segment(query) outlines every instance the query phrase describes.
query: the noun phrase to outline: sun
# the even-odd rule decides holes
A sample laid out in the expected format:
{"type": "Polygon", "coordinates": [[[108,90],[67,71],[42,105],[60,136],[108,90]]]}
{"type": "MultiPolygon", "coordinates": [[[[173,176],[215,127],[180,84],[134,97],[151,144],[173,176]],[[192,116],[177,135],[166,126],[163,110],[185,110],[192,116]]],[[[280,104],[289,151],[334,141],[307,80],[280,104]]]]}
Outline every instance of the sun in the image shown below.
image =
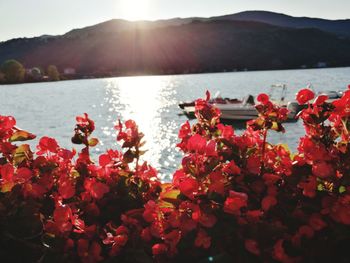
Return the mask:
{"type": "Polygon", "coordinates": [[[124,19],[131,20],[145,20],[149,19],[150,3],[151,0],[120,0],[119,5],[119,11],[124,19]]]}

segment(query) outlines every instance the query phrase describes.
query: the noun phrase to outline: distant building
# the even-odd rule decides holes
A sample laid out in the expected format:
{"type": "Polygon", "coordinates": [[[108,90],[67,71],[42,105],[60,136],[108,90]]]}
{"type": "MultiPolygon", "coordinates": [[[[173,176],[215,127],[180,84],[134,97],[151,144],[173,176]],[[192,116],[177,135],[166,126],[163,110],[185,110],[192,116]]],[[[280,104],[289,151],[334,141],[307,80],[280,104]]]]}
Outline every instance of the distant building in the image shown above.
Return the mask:
{"type": "Polygon", "coordinates": [[[26,69],[26,73],[31,79],[36,81],[41,80],[42,76],[42,73],[40,69],[41,68],[35,67],[34,68],[26,69]]]}
{"type": "Polygon", "coordinates": [[[63,72],[65,76],[66,75],[75,75],[76,74],[76,70],[73,68],[65,68],[63,72]]]}
{"type": "Polygon", "coordinates": [[[323,68],[327,67],[327,63],[325,62],[318,62],[317,65],[318,68],[323,68]]]}

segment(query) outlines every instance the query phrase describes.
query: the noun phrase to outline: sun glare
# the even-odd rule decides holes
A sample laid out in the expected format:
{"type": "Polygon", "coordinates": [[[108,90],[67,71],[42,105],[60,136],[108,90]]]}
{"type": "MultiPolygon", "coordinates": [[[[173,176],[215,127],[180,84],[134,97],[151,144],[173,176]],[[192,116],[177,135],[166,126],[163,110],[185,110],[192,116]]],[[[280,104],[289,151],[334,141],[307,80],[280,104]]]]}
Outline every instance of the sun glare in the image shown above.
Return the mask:
{"type": "Polygon", "coordinates": [[[124,19],[133,20],[145,20],[149,19],[150,0],[120,0],[119,5],[120,10],[119,11],[124,19]]]}

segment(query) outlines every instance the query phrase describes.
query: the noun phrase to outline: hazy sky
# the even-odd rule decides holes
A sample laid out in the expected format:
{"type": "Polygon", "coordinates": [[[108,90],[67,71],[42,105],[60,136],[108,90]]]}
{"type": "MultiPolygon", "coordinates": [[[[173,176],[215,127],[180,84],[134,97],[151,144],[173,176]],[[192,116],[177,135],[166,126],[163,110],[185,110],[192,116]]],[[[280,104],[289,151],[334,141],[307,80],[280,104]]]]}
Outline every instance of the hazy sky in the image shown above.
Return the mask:
{"type": "Polygon", "coordinates": [[[350,18],[350,0],[231,0],[29,0],[0,0],[0,41],[18,37],[27,37],[38,36],[44,34],[62,34],[74,28],[78,28],[94,24],[115,18],[122,18],[132,20],[142,19],[153,20],[164,18],[198,16],[206,17],[239,12],[249,10],[266,10],[289,14],[295,16],[305,16],[318,17],[332,19],[339,19],[350,18]]]}

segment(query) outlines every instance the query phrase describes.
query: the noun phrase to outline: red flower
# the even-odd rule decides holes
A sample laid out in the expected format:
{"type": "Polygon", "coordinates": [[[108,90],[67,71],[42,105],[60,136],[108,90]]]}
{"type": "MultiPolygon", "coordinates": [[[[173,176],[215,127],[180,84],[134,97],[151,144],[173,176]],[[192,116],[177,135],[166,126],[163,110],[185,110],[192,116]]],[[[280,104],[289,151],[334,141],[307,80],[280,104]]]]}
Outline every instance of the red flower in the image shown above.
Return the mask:
{"type": "Polygon", "coordinates": [[[187,121],[183,124],[182,124],[181,128],[180,128],[178,137],[181,139],[185,138],[190,135],[191,131],[191,127],[188,121],[187,121]]]}
{"type": "Polygon", "coordinates": [[[8,163],[8,164],[3,165],[1,168],[1,178],[4,183],[12,182],[13,180],[14,175],[15,171],[13,165],[12,165],[8,163]]]}
{"type": "Polygon", "coordinates": [[[99,162],[100,166],[105,166],[109,164],[110,164],[110,163],[112,160],[110,156],[108,155],[110,154],[103,154],[99,156],[99,162]]]}
{"type": "Polygon", "coordinates": [[[152,235],[150,230],[147,226],[147,228],[144,228],[141,233],[141,237],[144,241],[149,242],[152,240],[152,235]]]}
{"type": "Polygon", "coordinates": [[[83,113],[85,114],[82,116],[77,116],[76,118],[77,124],[80,130],[87,133],[87,134],[91,134],[95,129],[94,121],[90,120],[87,113],[83,113]]]}
{"type": "Polygon", "coordinates": [[[204,230],[200,229],[197,234],[197,236],[195,240],[195,246],[197,247],[201,247],[207,249],[211,246],[211,237],[207,235],[207,234],[204,230]]]}
{"type": "Polygon", "coordinates": [[[217,220],[216,216],[215,216],[211,214],[201,213],[199,219],[200,224],[205,227],[210,228],[214,226],[216,224],[217,220]]]}
{"type": "Polygon", "coordinates": [[[332,212],[331,216],[332,216],[335,221],[336,219],[336,221],[346,225],[350,225],[350,195],[346,195],[342,197],[341,197],[334,203],[332,208],[332,212]]]}
{"type": "Polygon", "coordinates": [[[204,152],[206,145],[206,139],[201,136],[202,135],[196,134],[189,139],[187,146],[188,150],[191,151],[202,153],[204,152]]]}
{"type": "Polygon", "coordinates": [[[214,157],[218,155],[216,149],[216,142],[214,140],[210,140],[207,144],[205,150],[205,155],[209,157],[209,156],[214,157]]]}
{"type": "Polygon", "coordinates": [[[143,213],[143,218],[144,218],[146,222],[151,223],[154,221],[155,221],[157,214],[157,205],[154,200],[150,200],[144,205],[145,209],[143,213]]]}
{"type": "Polygon", "coordinates": [[[168,249],[166,245],[161,243],[156,243],[158,244],[153,245],[152,250],[153,255],[155,255],[155,256],[167,253],[168,249]]]}
{"type": "Polygon", "coordinates": [[[250,222],[254,222],[254,223],[258,222],[263,214],[263,213],[260,209],[258,210],[251,210],[247,211],[247,218],[250,222]]]}
{"type": "Polygon", "coordinates": [[[328,98],[328,96],[324,95],[319,95],[315,100],[314,104],[316,105],[320,105],[324,103],[328,98]]]}
{"type": "MultiPolygon", "coordinates": [[[[13,129],[16,124],[16,120],[11,116],[1,116],[0,114],[0,142],[9,139],[12,135],[14,131],[13,130],[13,129]]],[[[0,145],[1,147],[1,143],[0,145]]]]}
{"type": "Polygon", "coordinates": [[[40,150],[36,153],[39,155],[41,155],[47,152],[56,153],[58,152],[59,148],[57,141],[53,138],[47,137],[45,136],[40,139],[39,144],[37,147],[38,150],[40,150]]]}
{"type": "Polygon", "coordinates": [[[195,103],[195,114],[199,122],[208,122],[212,125],[214,125],[218,123],[220,114],[220,110],[216,107],[210,104],[209,101],[210,97],[210,93],[208,91],[207,94],[206,100],[200,99],[196,100],[195,103]]]}
{"type": "Polygon", "coordinates": [[[221,130],[221,134],[224,139],[228,140],[232,140],[233,138],[234,132],[233,127],[228,125],[218,124],[217,127],[220,132],[221,130]]]}
{"type": "Polygon", "coordinates": [[[247,205],[248,196],[244,193],[242,193],[236,192],[231,190],[230,193],[229,198],[228,196],[224,204],[224,212],[231,214],[235,214],[236,215],[240,214],[240,210],[242,207],[246,207],[247,205]]]}
{"type": "Polygon", "coordinates": [[[332,103],[335,108],[333,112],[332,113],[332,117],[335,118],[335,116],[345,117],[349,117],[350,115],[350,90],[347,90],[341,98],[332,102],[332,103]]]}
{"type": "Polygon", "coordinates": [[[260,255],[260,251],[258,243],[255,240],[251,239],[246,239],[245,242],[245,248],[251,253],[255,255],[260,255]]]}
{"type": "Polygon", "coordinates": [[[237,175],[241,173],[241,169],[237,166],[235,162],[233,160],[231,161],[227,164],[226,164],[222,170],[224,172],[228,173],[230,175],[237,175]]]}
{"type": "Polygon", "coordinates": [[[219,194],[224,195],[225,191],[225,184],[227,181],[227,180],[224,175],[220,172],[214,172],[209,175],[210,181],[209,188],[208,186],[209,192],[215,192],[219,194]]]}
{"type": "Polygon", "coordinates": [[[314,230],[319,231],[323,229],[323,228],[327,226],[327,225],[323,219],[322,219],[321,215],[317,214],[313,214],[310,218],[309,220],[309,224],[314,230]]]}
{"type": "Polygon", "coordinates": [[[199,185],[197,181],[198,180],[192,179],[194,178],[189,177],[180,182],[179,187],[180,190],[182,194],[186,196],[191,199],[192,199],[194,195],[198,192],[199,185]]]}
{"type": "Polygon", "coordinates": [[[250,156],[247,161],[247,168],[250,173],[255,174],[259,174],[260,172],[261,162],[259,157],[255,156],[250,156]]]}
{"type": "Polygon", "coordinates": [[[119,132],[117,137],[117,141],[124,141],[123,145],[121,146],[124,148],[130,148],[135,146],[139,147],[140,142],[144,135],[138,131],[138,127],[135,122],[136,121],[130,120],[129,120],[125,122],[125,130],[123,130],[123,126],[121,122],[119,120],[119,124],[115,127],[119,132]]]}
{"type": "Polygon", "coordinates": [[[100,245],[96,242],[93,242],[90,244],[89,240],[83,239],[79,239],[77,242],[77,251],[80,258],[83,263],[92,263],[101,261],[104,258],[100,255],[102,250],[100,245]]]}
{"type": "Polygon", "coordinates": [[[334,171],[334,169],[332,165],[326,162],[317,162],[313,164],[312,169],[313,174],[318,177],[322,178],[326,178],[335,174],[334,171]]]}
{"type": "Polygon", "coordinates": [[[10,116],[0,116],[0,130],[9,130],[13,128],[16,124],[16,121],[14,117],[10,116]]]}
{"type": "Polygon", "coordinates": [[[29,197],[29,196],[34,198],[41,199],[45,196],[44,195],[47,191],[47,189],[42,185],[38,183],[31,183],[29,182],[25,184],[23,188],[23,194],[25,197],[29,197]]]}
{"type": "Polygon", "coordinates": [[[267,196],[264,198],[263,199],[261,203],[262,208],[264,211],[268,211],[269,209],[277,204],[277,199],[273,196],[267,196]]]}
{"type": "Polygon", "coordinates": [[[19,168],[17,171],[17,173],[15,177],[16,178],[15,180],[20,183],[23,183],[28,181],[32,178],[33,174],[33,173],[30,169],[23,167],[24,168],[19,168]]]}
{"type": "Polygon", "coordinates": [[[74,196],[75,194],[75,188],[73,184],[69,179],[64,179],[66,180],[59,181],[59,188],[58,190],[63,199],[68,199],[74,196]]]}
{"type": "Polygon", "coordinates": [[[313,228],[307,225],[306,225],[299,227],[298,233],[301,237],[305,237],[309,239],[313,237],[314,236],[314,232],[313,228]]]}
{"type": "Polygon", "coordinates": [[[175,248],[179,241],[180,241],[181,237],[181,232],[178,230],[173,230],[168,233],[164,235],[164,239],[165,243],[169,245],[171,248],[175,248]]]}
{"type": "Polygon", "coordinates": [[[263,178],[265,182],[266,185],[273,185],[281,179],[281,177],[277,175],[269,173],[265,173],[263,176],[263,178]]]}
{"type": "MultiPolygon", "coordinates": [[[[275,244],[273,250],[273,255],[275,259],[281,262],[286,263],[290,263],[294,262],[286,253],[284,248],[283,245],[284,240],[280,239],[275,244]]],[[[295,262],[297,262],[296,260],[295,262]]]]}
{"type": "Polygon", "coordinates": [[[257,100],[259,102],[264,105],[266,105],[269,101],[269,96],[267,94],[263,93],[262,93],[258,95],[257,100]]]}
{"type": "Polygon", "coordinates": [[[86,190],[90,193],[93,198],[97,199],[101,199],[105,194],[109,192],[109,188],[106,184],[99,182],[94,179],[86,179],[84,183],[84,186],[86,190]]]}
{"type": "Polygon", "coordinates": [[[50,233],[57,234],[57,235],[66,233],[71,231],[73,226],[71,220],[73,219],[72,212],[69,206],[60,206],[55,208],[53,215],[53,222],[49,221],[47,225],[45,226],[46,230],[50,233]]]}
{"type": "Polygon", "coordinates": [[[314,92],[309,89],[304,89],[300,90],[297,94],[296,99],[297,100],[299,104],[304,104],[308,102],[309,101],[314,98],[314,92]]]}
{"type": "Polygon", "coordinates": [[[299,188],[303,189],[303,194],[308,197],[312,198],[315,197],[316,193],[317,184],[317,180],[316,177],[312,176],[308,176],[310,177],[305,181],[299,183],[298,186],[299,188]]]}

